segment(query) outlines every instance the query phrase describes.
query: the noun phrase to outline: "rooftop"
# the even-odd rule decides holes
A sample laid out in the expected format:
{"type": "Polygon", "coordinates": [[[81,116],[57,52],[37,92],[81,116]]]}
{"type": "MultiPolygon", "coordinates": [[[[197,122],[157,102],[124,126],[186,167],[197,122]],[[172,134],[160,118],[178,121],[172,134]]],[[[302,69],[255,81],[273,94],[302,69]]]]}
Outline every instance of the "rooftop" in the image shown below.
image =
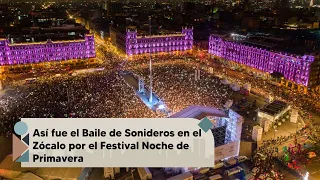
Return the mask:
{"type": "Polygon", "coordinates": [[[313,40],[317,39],[315,35],[309,32],[306,32],[298,34],[279,34],[273,35],[275,34],[253,33],[244,33],[242,32],[234,34],[234,33],[223,32],[219,32],[215,31],[217,32],[212,32],[212,35],[223,38],[228,41],[237,42],[242,44],[256,47],[277,52],[284,52],[290,54],[298,55],[311,54],[318,51],[312,47],[310,47],[306,45],[302,37],[309,36],[314,38],[310,38],[313,40]],[[236,35],[240,35],[243,37],[239,39],[232,38],[236,35]],[[303,41],[300,40],[302,39],[303,41]]]}
{"type": "Polygon", "coordinates": [[[169,37],[182,37],[185,35],[183,34],[166,34],[162,35],[158,35],[146,36],[137,36],[137,38],[157,38],[164,37],[162,38],[169,37]]]}
{"type": "MultiPolygon", "coordinates": [[[[70,43],[85,42],[85,41],[84,37],[83,39],[71,40],[65,40],[57,41],[53,41],[49,39],[47,41],[37,42],[29,42],[17,43],[9,44],[9,46],[16,46],[31,45],[39,45],[53,43],[51,44],[64,43],[70,43]]],[[[88,34],[85,36],[93,36],[92,34],[88,34]]],[[[5,39],[0,39],[1,40],[7,40],[5,39]]]]}
{"type": "Polygon", "coordinates": [[[227,117],[224,112],[216,108],[212,107],[202,106],[192,105],[172,115],[170,118],[193,118],[201,120],[202,119],[205,117],[210,116],[223,117],[227,117]]]}
{"type": "Polygon", "coordinates": [[[282,111],[289,106],[288,105],[288,104],[284,102],[276,100],[269,104],[265,106],[261,109],[259,110],[262,112],[273,116],[280,113],[282,111]]]}
{"type": "Polygon", "coordinates": [[[53,43],[51,44],[64,43],[81,42],[85,42],[85,40],[83,39],[79,40],[74,40],[58,41],[51,41],[51,40],[40,42],[23,43],[19,43],[9,44],[9,46],[16,46],[31,45],[37,45],[48,44],[53,43]]]}
{"type": "Polygon", "coordinates": [[[1,37],[7,38],[13,41],[18,43],[39,42],[46,41],[47,39],[51,39],[52,41],[69,40],[75,40],[82,39],[85,34],[89,33],[90,32],[83,27],[84,26],[67,25],[65,26],[60,26],[47,28],[45,27],[33,27],[23,28],[15,27],[11,27],[4,29],[3,33],[1,33],[1,37]]]}

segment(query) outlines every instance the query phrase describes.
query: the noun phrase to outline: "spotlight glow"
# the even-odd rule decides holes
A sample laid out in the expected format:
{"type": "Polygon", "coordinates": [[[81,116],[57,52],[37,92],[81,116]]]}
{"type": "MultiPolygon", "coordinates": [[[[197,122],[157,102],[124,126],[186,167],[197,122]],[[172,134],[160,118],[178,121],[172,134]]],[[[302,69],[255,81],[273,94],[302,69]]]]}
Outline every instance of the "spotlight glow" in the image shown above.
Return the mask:
{"type": "Polygon", "coordinates": [[[309,174],[309,172],[307,172],[304,177],[303,179],[306,180],[308,180],[309,174]]]}
{"type": "Polygon", "coordinates": [[[158,107],[158,109],[165,109],[165,106],[162,104],[161,103],[158,107]]]}

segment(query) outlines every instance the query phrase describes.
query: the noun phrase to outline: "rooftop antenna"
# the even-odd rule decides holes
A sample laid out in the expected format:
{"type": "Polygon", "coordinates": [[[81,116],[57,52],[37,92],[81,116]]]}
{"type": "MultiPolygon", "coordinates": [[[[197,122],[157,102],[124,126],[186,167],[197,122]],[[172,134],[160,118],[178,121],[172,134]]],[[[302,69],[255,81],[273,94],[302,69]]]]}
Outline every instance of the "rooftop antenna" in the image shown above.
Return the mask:
{"type": "MultiPolygon", "coordinates": [[[[150,75],[149,73],[150,83],[150,87],[149,91],[150,91],[149,103],[152,103],[153,99],[152,86],[153,85],[152,82],[153,81],[152,74],[152,62],[151,47],[151,40],[149,46],[149,52],[150,58],[149,63],[149,67],[150,75]]],[[[149,16],[149,32],[150,38],[152,34],[151,33],[151,16],[149,16]]]]}

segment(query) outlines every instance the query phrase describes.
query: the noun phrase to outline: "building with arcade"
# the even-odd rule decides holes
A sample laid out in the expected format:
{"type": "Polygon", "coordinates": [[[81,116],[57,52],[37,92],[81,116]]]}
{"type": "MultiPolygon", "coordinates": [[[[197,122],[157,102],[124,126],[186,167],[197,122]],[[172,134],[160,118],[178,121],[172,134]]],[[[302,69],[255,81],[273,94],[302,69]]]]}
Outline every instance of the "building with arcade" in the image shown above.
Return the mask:
{"type": "Polygon", "coordinates": [[[63,41],[52,41],[49,39],[44,42],[22,43],[16,43],[12,44],[6,39],[0,39],[0,65],[11,65],[20,64],[37,63],[44,62],[59,61],[75,59],[83,59],[94,58],[96,55],[95,49],[94,36],[90,34],[86,34],[84,38],[79,40],[63,41]]]}
{"type": "Polygon", "coordinates": [[[193,28],[187,27],[183,27],[181,32],[177,33],[160,35],[153,35],[149,36],[145,35],[139,35],[137,29],[133,27],[124,29],[118,28],[111,28],[110,33],[111,41],[116,47],[130,56],[140,54],[152,52],[151,53],[178,51],[183,51],[192,49],[193,45],[193,28]]]}
{"type": "Polygon", "coordinates": [[[306,55],[290,54],[285,52],[281,52],[278,48],[274,48],[275,44],[270,44],[264,43],[260,41],[253,41],[244,36],[241,38],[233,38],[227,35],[217,33],[215,34],[211,34],[209,38],[209,47],[208,51],[210,54],[228,61],[232,61],[236,63],[248,66],[269,73],[281,73],[284,77],[286,79],[293,83],[293,85],[296,84],[306,87],[310,87],[320,85],[320,76],[319,71],[320,65],[319,58],[315,58],[318,56],[310,55],[306,55]]]}

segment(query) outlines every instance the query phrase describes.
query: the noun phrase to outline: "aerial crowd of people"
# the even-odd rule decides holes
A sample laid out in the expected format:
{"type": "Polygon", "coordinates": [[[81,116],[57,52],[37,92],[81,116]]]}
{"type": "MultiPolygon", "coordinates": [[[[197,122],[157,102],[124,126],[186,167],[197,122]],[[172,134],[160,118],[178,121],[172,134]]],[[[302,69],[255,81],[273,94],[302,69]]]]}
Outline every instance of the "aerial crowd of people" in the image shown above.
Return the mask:
{"type": "MultiPolygon", "coordinates": [[[[74,75],[68,74],[62,74],[58,76],[50,75],[37,77],[36,82],[29,84],[13,83],[5,85],[5,94],[0,97],[0,136],[10,137],[13,131],[14,124],[22,118],[136,118],[144,118],[163,117],[150,109],[141,101],[134,91],[125,81],[121,74],[122,70],[129,71],[144,80],[146,88],[149,88],[149,56],[142,55],[130,60],[118,57],[102,47],[97,49],[103,56],[102,60],[105,70],[74,75]]],[[[204,70],[209,63],[204,63],[191,57],[184,55],[168,55],[161,55],[156,58],[153,57],[153,67],[152,71],[153,83],[153,91],[164,103],[171,112],[173,114],[180,111],[189,106],[193,105],[212,106],[218,108],[222,108],[225,103],[231,98],[233,91],[229,85],[223,83],[221,78],[218,78],[215,74],[221,74],[226,77],[231,81],[242,85],[250,83],[251,87],[259,91],[266,91],[271,94],[277,99],[285,101],[307,113],[301,116],[306,120],[309,112],[320,114],[320,110],[317,104],[320,100],[320,96],[316,96],[313,94],[305,94],[284,89],[269,83],[265,80],[260,80],[253,76],[243,74],[241,78],[228,73],[220,66],[221,64],[211,63],[214,73],[210,73],[204,70]],[[196,70],[200,70],[199,76],[196,76],[196,70]]],[[[311,127],[315,130],[310,131],[310,127],[306,127],[289,136],[279,137],[262,142],[262,146],[257,149],[258,153],[266,155],[272,155],[276,152],[275,148],[291,139],[299,137],[306,136],[310,139],[315,141],[319,141],[320,125],[316,124],[311,127]]],[[[261,161],[256,166],[266,166],[265,171],[275,164],[268,165],[261,161]]],[[[256,104],[252,107],[255,108],[256,104]]],[[[313,123],[311,118],[310,122],[313,123]]]]}
{"type": "MultiPolygon", "coordinates": [[[[157,117],[158,115],[147,107],[143,103],[135,94],[135,93],[125,82],[117,70],[113,69],[109,70],[88,73],[72,76],[69,74],[59,76],[39,77],[34,84],[26,85],[13,85],[6,89],[6,94],[2,96],[0,101],[1,105],[0,110],[1,134],[9,137],[13,129],[13,125],[23,117],[36,118],[80,117],[95,118],[99,117],[104,118],[118,117],[118,118],[157,117]]],[[[203,74],[200,79],[196,81],[194,77],[194,68],[179,64],[170,64],[161,66],[155,65],[154,70],[154,91],[165,103],[173,112],[177,112],[191,105],[204,105],[220,107],[224,104],[232,91],[228,86],[224,86],[216,77],[203,74]]],[[[147,81],[148,72],[147,68],[132,70],[147,81]]]]}
{"type": "MultiPolygon", "coordinates": [[[[153,69],[153,73],[154,86],[153,88],[155,92],[165,103],[172,112],[172,113],[176,113],[189,106],[194,105],[212,106],[213,107],[222,108],[223,105],[228,99],[232,93],[232,90],[227,86],[221,83],[221,81],[216,77],[210,76],[205,72],[200,72],[200,78],[198,79],[195,78],[195,69],[189,65],[177,63],[170,63],[163,65],[154,65],[153,69]]],[[[149,69],[145,68],[139,68],[132,70],[135,72],[141,77],[146,80],[146,84],[150,83],[148,77],[149,75],[149,69]]]]}

